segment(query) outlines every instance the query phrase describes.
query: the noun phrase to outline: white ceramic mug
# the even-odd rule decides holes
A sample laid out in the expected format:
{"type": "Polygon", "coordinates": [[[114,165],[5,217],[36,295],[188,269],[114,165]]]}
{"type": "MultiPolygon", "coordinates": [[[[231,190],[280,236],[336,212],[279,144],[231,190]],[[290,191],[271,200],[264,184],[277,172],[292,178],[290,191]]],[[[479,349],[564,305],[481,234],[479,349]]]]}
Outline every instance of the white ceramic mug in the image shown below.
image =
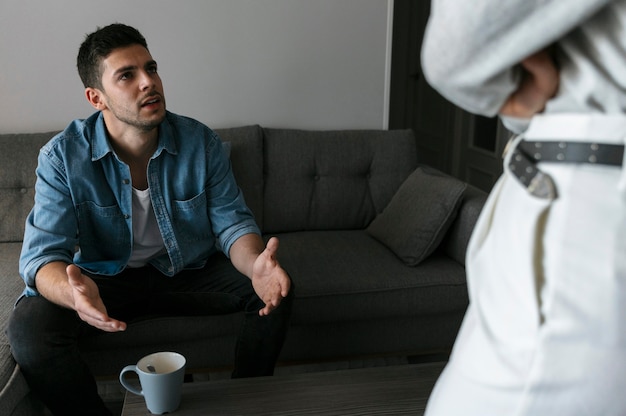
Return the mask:
{"type": "Polygon", "coordinates": [[[144,396],[147,408],[152,414],[162,414],[176,410],[180,405],[182,389],[184,379],[186,359],[180,354],[173,352],[158,352],[146,356],[140,359],[136,365],[129,365],[123,368],[119,376],[120,383],[129,391],[134,394],[144,396]],[[131,385],[126,380],[124,375],[129,372],[135,372],[139,377],[139,381],[141,386],[141,390],[131,385]]]}

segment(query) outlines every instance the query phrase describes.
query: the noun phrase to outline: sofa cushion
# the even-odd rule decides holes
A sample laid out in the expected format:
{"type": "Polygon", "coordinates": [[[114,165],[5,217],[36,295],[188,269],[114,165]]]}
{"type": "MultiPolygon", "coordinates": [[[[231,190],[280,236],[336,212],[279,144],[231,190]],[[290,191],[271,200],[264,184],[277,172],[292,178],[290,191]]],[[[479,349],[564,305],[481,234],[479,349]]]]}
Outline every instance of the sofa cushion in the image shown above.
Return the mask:
{"type": "Polygon", "coordinates": [[[38,415],[43,414],[43,410],[29,395],[30,390],[22,374],[10,353],[9,345],[0,345],[0,415],[38,415]]]}
{"type": "Polygon", "coordinates": [[[262,130],[259,125],[219,129],[214,130],[223,142],[227,142],[230,152],[230,158],[234,175],[238,185],[241,189],[245,198],[246,203],[253,213],[259,227],[263,228],[263,141],[262,130]]]}
{"type": "Polygon", "coordinates": [[[276,234],[280,241],[278,259],[294,281],[296,298],[293,306],[292,325],[365,321],[414,316],[437,316],[463,311],[467,305],[467,291],[464,267],[442,254],[433,255],[417,267],[408,267],[383,245],[363,230],[340,230],[336,231],[310,231],[276,234]]]}
{"type": "Polygon", "coordinates": [[[34,197],[35,172],[39,150],[42,146],[56,134],[55,132],[27,134],[0,134],[0,186],[0,242],[21,241],[23,238],[25,219],[33,205],[34,197]]]}
{"type": "Polygon", "coordinates": [[[8,342],[7,341],[5,332],[9,317],[18,298],[24,289],[24,281],[19,277],[18,264],[21,247],[21,243],[0,243],[0,343],[8,342]]]}
{"type": "Polygon", "coordinates": [[[264,169],[265,179],[264,202],[264,232],[280,232],[313,230],[364,229],[379,212],[386,206],[398,187],[416,167],[416,147],[414,135],[411,130],[381,131],[372,130],[328,131],[313,131],[278,129],[264,129],[264,169]]]}
{"type": "Polygon", "coordinates": [[[0,368],[0,415],[9,415],[28,392],[28,388],[12,356],[5,331],[15,303],[24,288],[24,284],[18,273],[18,261],[22,243],[0,243],[0,368]]]}
{"type": "Polygon", "coordinates": [[[368,233],[383,243],[408,265],[415,266],[420,263],[436,249],[456,216],[466,184],[454,178],[443,175],[426,173],[422,168],[418,168],[406,179],[383,212],[374,219],[367,229],[368,233]]]}

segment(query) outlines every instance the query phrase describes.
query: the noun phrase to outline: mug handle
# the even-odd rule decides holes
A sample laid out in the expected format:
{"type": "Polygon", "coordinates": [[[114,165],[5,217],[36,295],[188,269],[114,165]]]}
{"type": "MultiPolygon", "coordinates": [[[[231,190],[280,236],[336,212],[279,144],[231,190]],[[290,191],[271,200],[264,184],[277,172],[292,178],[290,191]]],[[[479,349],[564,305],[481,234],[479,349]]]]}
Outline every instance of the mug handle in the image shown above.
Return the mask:
{"type": "Polygon", "coordinates": [[[143,396],[143,390],[140,390],[129,384],[127,382],[125,378],[125,374],[128,372],[134,372],[138,374],[137,371],[137,366],[135,365],[128,365],[122,369],[119,376],[119,380],[122,385],[129,391],[137,395],[143,396]]]}

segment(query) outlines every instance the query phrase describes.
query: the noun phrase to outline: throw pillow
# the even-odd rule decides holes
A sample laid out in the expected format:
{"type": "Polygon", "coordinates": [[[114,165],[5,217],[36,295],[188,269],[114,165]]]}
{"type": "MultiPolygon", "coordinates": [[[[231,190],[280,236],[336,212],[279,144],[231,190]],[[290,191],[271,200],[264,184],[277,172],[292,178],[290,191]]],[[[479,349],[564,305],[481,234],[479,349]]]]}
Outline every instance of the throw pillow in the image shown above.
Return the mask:
{"type": "Polygon", "coordinates": [[[417,168],[405,181],[399,188],[388,205],[372,222],[367,229],[368,233],[392,250],[404,263],[410,266],[416,266],[431,254],[438,246],[456,216],[466,184],[454,178],[440,174],[431,174],[426,172],[421,168],[417,168]]]}

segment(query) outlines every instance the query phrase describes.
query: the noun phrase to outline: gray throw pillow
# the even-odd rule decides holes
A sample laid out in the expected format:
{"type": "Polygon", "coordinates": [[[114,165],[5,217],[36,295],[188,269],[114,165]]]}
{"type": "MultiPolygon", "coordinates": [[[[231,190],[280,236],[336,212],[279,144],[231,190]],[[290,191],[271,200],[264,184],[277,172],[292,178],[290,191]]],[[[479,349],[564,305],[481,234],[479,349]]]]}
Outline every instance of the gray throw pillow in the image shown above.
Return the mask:
{"type": "Polygon", "coordinates": [[[368,233],[392,250],[404,263],[410,266],[416,266],[426,258],[437,248],[457,214],[466,184],[454,178],[440,174],[431,174],[426,172],[421,168],[417,168],[405,181],[399,188],[388,205],[372,222],[367,229],[368,233]]]}

